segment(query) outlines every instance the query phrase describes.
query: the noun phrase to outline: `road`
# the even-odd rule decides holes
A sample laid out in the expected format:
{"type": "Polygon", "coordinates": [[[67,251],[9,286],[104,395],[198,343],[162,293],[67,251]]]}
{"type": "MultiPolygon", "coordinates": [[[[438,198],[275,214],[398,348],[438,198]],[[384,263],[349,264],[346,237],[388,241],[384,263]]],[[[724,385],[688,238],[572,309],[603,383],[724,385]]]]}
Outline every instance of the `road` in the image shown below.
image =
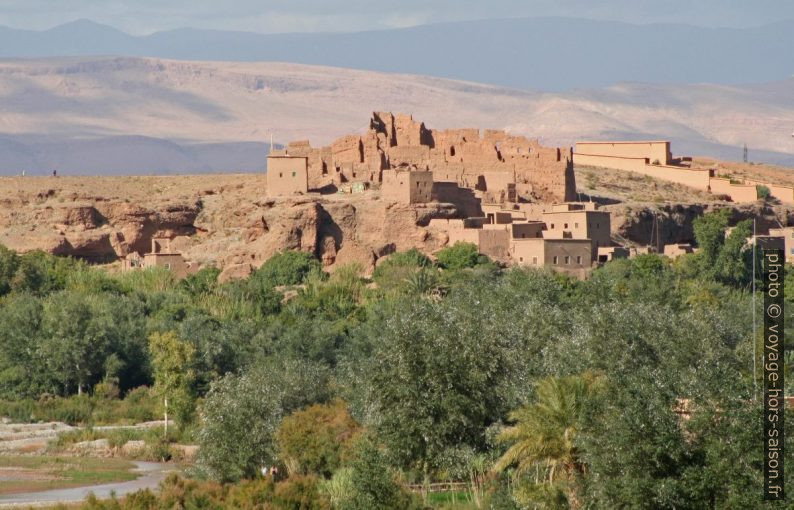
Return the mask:
{"type": "Polygon", "coordinates": [[[109,498],[112,493],[120,497],[138,490],[148,488],[155,489],[173,467],[167,464],[135,461],[136,471],[142,474],[137,479],[123,482],[64,489],[58,489],[38,492],[4,495],[0,495],[0,508],[9,508],[22,505],[27,506],[50,505],[54,503],[66,503],[83,501],[91,492],[99,499],[109,498]]]}

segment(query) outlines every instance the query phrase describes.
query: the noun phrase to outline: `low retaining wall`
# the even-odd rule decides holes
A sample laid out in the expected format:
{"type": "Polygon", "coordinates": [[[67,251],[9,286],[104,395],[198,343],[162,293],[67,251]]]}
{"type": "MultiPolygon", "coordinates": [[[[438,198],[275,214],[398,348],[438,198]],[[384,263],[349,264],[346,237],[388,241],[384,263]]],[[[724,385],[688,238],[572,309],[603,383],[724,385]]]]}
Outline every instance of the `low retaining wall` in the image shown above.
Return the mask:
{"type": "Polygon", "coordinates": [[[709,190],[709,170],[697,170],[665,165],[651,165],[646,158],[637,158],[615,157],[586,154],[574,153],[574,164],[583,165],[630,171],[646,175],[658,179],[676,183],[704,190],[709,190]]]}

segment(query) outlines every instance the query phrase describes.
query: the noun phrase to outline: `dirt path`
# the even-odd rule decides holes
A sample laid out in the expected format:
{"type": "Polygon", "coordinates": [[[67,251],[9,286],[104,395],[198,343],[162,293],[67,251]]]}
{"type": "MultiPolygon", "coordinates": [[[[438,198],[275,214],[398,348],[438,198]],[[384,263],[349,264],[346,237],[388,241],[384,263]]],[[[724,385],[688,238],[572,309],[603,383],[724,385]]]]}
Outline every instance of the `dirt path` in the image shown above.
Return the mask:
{"type": "Polygon", "coordinates": [[[169,464],[135,461],[136,471],[141,475],[136,479],[131,481],[64,489],[57,489],[37,492],[0,496],[0,508],[6,508],[50,505],[54,503],[70,503],[82,501],[92,492],[99,499],[109,498],[113,492],[118,498],[141,489],[155,489],[165,477],[174,468],[169,464]]]}

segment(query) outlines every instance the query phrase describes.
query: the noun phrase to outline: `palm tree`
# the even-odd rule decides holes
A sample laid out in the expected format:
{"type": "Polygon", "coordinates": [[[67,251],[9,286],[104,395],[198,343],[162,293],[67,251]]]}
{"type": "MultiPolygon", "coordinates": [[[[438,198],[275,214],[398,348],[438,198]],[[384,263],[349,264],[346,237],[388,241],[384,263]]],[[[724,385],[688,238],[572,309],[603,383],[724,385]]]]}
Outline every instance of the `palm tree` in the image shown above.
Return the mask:
{"type": "Polygon", "coordinates": [[[517,477],[536,472],[535,485],[549,484],[545,487],[530,487],[533,494],[544,494],[544,499],[556,492],[562,491],[569,507],[576,508],[580,505],[574,484],[576,476],[585,472],[585,465],[581,462],[575,443],[585,402],[602,386],[602,378],[590,373],[560,378],[551,377],[540,380],[537,384],[537,402],[512,412],[509,416],[514,425],[505,428],[497,438],[501,441],[512,445],[494,465],[494,471],[502,471],[514,466],[517,477]],[[542,482],[537,474],[541,469],[545,473],[542,482]]]}

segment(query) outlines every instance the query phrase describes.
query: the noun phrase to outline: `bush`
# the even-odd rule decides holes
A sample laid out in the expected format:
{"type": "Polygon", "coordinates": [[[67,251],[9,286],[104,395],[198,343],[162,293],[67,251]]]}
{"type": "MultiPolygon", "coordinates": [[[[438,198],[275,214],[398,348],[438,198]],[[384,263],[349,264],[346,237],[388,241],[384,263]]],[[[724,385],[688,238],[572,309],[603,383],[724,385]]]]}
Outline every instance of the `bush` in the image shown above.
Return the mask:
{"type": "Polygon", "coordinates": [[[439,266],[448,270],[456,270],[474,267],[478,265],[487,263],[491,260],[486,256],[480,254],[476,245],[472,243],[458,242],[452,246],[441,249],[436,255],[439,266]]]}
{"type": "Polygon", "coordinates": [[[287,467],[291,474],[315,474],[329,478],[349,455],[354,440],[359,432],[360,426],[349,414],[346,403],[338,400],[328,404],[317,404],[296,412],[284,418],[276,433],[276,441],[280,459],[287,467]]]}
{"type": "Polygon", "coordinates": [[[287,285],[295,285],[303,283],[309,274],[313,272],[321,272],[321,267],[320,262],[309,253],[296,251],[286,251],[277,254],[266,261],[259,269],[255,271],[251,277],[251,281],[258,281],[267,286],[271,287],[287,285]]]}
{"type": "Polygon", "coordinates": [[[421,508],[421,504],[408,492],[395,482],[394,477],[384,456],[370,440],[364,439],[359,444],[354,461],[351,465],[351,475],[352,495],[349,505],[345,507],[350,510],[380,510],[421,508]]]}
{"type": "Polygon", "coordinates": [[[767,186],[763,185],[756,185],[757,193],[758,198],[763,199],[767,199],[771,197],[771,192],[770,190],[767,186]]]}

